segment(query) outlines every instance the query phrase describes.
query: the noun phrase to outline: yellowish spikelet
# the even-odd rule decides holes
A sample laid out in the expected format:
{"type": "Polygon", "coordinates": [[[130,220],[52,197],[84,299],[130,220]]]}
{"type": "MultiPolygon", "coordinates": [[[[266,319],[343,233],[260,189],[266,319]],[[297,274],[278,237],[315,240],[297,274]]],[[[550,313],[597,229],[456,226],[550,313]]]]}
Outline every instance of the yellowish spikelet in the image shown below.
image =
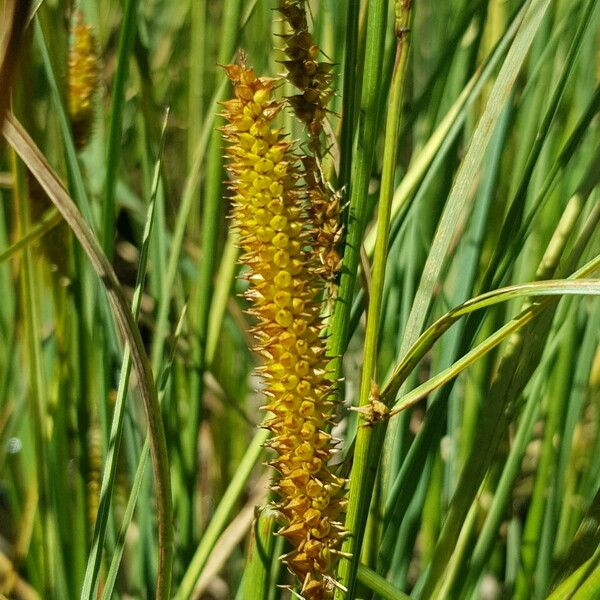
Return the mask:
{"type": "Polygon", "coordinates": [[[69,55],[69,111],[76,143],[80,148],[87,142],[93,117],[93,99],[98,80],[98,58],[95,39],[92,28],[84,23],[82,13],[78,12],[71,34],[71,41],[69,55]]]}
{"type": "Polygon", "coordinates": [[[273,435],[269,445],[277,454],[271,465],[280,473],[275,489],[282,499],[276,507],[286,523],[280,532],[295,548],[282,559],[300,580],[302,596],[308,600],[329,599],[333,588],[331,579],[344,532],[341,522],[344,480],[337,477],[329,470],[328,463],[334,450],[334,443],[329,432],[333,406],[322,328],[320,299],[323,283],[314,273],[313,232],[306,206],[306,196],[299,184],[299,169],[292,146],[273,123],[283,104],[272,99],[275,80],[259,77],[243,64],[227,66],[226,71],[234,86],[235,98],[223,103],[227,124],[222,131],[230,145],[227,149],[235,225],[239,231],[243,255],[241,260],[249,269],[250,288],[246,295],[252,304],[251,314],[257,318],[255,350],[266,359],[260,371],[264,380],[267,405],[263,408],[273,414],[267,424],[273,435]]]}
{"type": "Polygon", "coordinates": [[[341,236],[340,219],[340,195],[334,192],[327,184],[320,168],[320,159],[324,156],[326,149],[322,138],[325,117],[328,110],[327,106],[332,96],[332,64],[325,60],[320,60],[321,51],[309,30],[306,12],[306,0],[279,0],[279,10],[289,25],[291,32],[284,36],[285,42],[284,51],[287,56],[283,63],[288,72],[287,79],[300,90],[288,100],[298,118],[305,124],[309,139],[308,145],[309,155],[303,161],[304,175],[309,201],[309,210],[315,233],[314,250],[317,258],[318,272],[330,286],[330,296],[335,294],[335,281],[341,265],[341,260],[337,248],[341,236]]]}
{"type": "Polygon", "coordinates": [[[87,493],[88,522],[91,530],[93,530],[96,520],[99,504],[100,494],[102,459],[102,444],[100,427],[98,422],[95,420],[91,423],[87,433],[88,455],[88,468],[86,485],[87,493]]]}

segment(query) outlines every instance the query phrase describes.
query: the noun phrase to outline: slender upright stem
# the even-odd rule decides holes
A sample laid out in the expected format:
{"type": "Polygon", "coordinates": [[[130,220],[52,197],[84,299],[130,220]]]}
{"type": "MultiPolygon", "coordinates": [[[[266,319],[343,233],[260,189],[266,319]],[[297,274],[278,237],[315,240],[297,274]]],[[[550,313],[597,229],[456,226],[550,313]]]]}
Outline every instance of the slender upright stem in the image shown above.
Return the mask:
{"type": "Polygon", "coordinates": [[[136,33],[138,0],[126,0],[124,15],[119,42],[118,59],[114,80],[107,152],[105,188],[104,199],[102,207],[102,218],[101,239],[102,247],[110,261],[113,251],[114,222],[116,213],[115,198],[117,171],[120,157],[123,109],[125,101],[125,87],[128,74],[129,58],[136,33]]]}
{"type": "MultiPolygon", "coordinates": [[[[359,406],[364,407],[372,401],[372,389],[376,375],[378,341],[388,245],[389,227],[398,144],[399,124],[402,111],[402,101],[408,53],[408,29],[411,5],[411,0],[395,0],[395,14],[396,56],[392,78],[385,135],[385,145],[381,187],[378,207],[377,234],[372,271],[372,279],[364,349],[364,358],[359,397],[359,406]]],[[[351,484],[346,526],[352,535],[344,545],[344,550],[352,554],[352,559],[341,563],[339,571],[340,581],[349,590],[349,597],[353,595],[360,555],[362,535],[366,522],[373,480],[376,470],[370,461],[373,433],[373,428],[363,426],[358,429],[352,472],[350,478],[351,484]]]]}

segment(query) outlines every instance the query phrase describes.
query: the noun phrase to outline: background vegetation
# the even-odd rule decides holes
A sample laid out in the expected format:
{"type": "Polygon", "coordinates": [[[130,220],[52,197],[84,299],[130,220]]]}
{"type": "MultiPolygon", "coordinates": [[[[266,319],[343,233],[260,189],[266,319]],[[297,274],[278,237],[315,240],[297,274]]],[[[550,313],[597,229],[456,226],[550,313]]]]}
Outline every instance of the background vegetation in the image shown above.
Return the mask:
{"type": "MultiPolygon", "coordinates": [[[[600,7],[595,0],[414,0],[403,100],[395,68],[394,10],[404,3],[382,0],[310,0],[311,22],[316,39],[335,66],[337,93],[329,116],[331,151],[324,168],[344,197],[344,263],[329,335],[331,352],[343,357],[338,436],[343,439],[337,470],[350,478],[348,560],[341,560],[338,578],[354,598],[600,598],[600,301],[599,181],[600,177],[600,7]],[[386,412],[375,396],[394,413],[365,428],[357,405],[386,412]]],[[[0,1],[0,108],[5,108],[12,73],[12,114],[4,122],[0,170],[0,597],[33,598],[287,598],[291,593],[276,586],[290,581],[276,558],[285,551],[282,539],[271,535],[277,515],[266,508],[270,471],[262,466],[267,432],[255,427],[262,419],[241,280],[235,280],[237,251],[225,218],[227,208],[217,101],[230,94],[218,64],[230,63],[242,46],[259,74],[279,74],[283,28],[270,1],[81,0],[80,8],[97,35],[99,79],[91,141],[81,150],[75,145],[66,110],[70,2],[33,2],[25,35],[10,29],[13,0],[0,1]]],[[[282,122],[302,140],[302,127],[288,111],[282,122]]]]}

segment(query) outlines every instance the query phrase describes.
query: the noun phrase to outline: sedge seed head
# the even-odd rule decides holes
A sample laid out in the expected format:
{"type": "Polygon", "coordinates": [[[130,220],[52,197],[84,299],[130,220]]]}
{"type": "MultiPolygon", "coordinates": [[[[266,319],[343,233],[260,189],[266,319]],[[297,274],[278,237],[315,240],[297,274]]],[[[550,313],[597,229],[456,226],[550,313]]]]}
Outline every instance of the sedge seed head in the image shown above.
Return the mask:
{"type": "Polygon", "coordinates": [[[68,102],[70,115],[76,143],[80,146],[84,145],[88,139],[93,116],[93,100],[98,80],[98,57],[95,38],[91,26],[84,23],[82,13],[78,12],[71,33],[71,40],[69,54],[69,91],[68,102]]]}
{"type": "Polygon", "coordinates": [[[266,425],[274,433],[269,445],[277,453],[272,465],[280,475],[275,489],[282,498],[278,508],[286,523],[278,533],[288,539],[295,549],[283,559],[301,583],[301,593],[308,600],[321,600],[331,597],[334,556],[341,545],[343,532],[330,524],[341,520],[343,488],[329,469],[328,462],[334,449],[327,431],[332,420],[331,390],[322,331],[321,308],[322,280],[316,276],[315,240],[306,191],[300,185],[300,165],[295,158],[293,145],[286,141],[274,122],[282,104],[273,98],[275,81],[255,76],[255,71],[243,64],[226,66],[225,70],[233,85],[235,99],[223,103],[226,124],[222,131],[229,145],[227,151],[234,221],[240,235],[243,261],[248,268],[251,286],[246,295],[258,324],[254,328],[256,340],[255,350],[266,359],[261,371],[271,416],[266,425]]]}

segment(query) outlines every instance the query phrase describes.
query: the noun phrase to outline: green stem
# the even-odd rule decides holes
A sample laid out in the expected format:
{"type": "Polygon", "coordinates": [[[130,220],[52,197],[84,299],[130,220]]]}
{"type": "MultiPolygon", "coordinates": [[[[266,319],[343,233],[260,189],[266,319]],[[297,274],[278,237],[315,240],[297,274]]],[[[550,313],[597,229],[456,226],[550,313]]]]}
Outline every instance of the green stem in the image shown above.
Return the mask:
{"type": "Polygon", "coordinates": [[[350,185],[349,214],[338,296],[331,323],[331,336],[329,340],[329,353],[334,358],[332,368],[334,381],[340,378],[341,371],[341,357],[347,345],[352,301],[356,282],[361,247],[367,214],[367,198],[379,121],[379,98],[382,78],[381,65],[383,61],[385,33],[388,8],[388,0],[373,0],[369,5],[366,45],[369,49],[365,62],[356,147],[352,163],[352,175],[350,185]]]}
{"type": "Polygon", "coordinates": [[[115,196],[117,177],[117,172],[121,151],[122,119],[125,100],[125,85],[127,81],[129,61],[136,33],[137,24],[136,20],[138,4],[138,0],[127,0],[120,34],[117,64],[114,80],[107,151],[107,161],[104,199],[102,207],[101,245],[109,260],[112,258],[113,249],[114,224],[116,211],[115,204],[115,196]]]}
{"type": "Polygon", "coordinates": [[[241,586],[243,590],[242,598],[252,598],[256,600],[267,600],[272,587],[271,574],[272,558],[277,538],[272,534],[276,527],[276,513],[272,508],[268,507],[260,511],[255,519],[247,553],[247,560],[241,586]]]}
{"type": "Polygon", "coordinates": [[[343,107],[340,140],[340,162],[339,185],[342,189],[349,183],[352,161],[353,139],[354,135],[356,90],[359,77],[357,72],[359,15],[360,11],[360,0],[350,0],[347,4],[345,49],[343,91],[343,107]]]}
{"type": "MultiPolygon", "coordinates": [[[[223,186],[223,149],[219,128],[224,122],[218,117],[210,138],[206,169],[206,181],[204,201],[202,211],[202,239],[201,246],[202,254],[198,274],[198,292],[196,312],[196,340],[194,361],[196,368],[191,387],[193,396],[190,403],[184,442],[184,456],[188,497],[190,502],[190,508],[187,512],[187,521],[183,527],[185,552],[193,552],[194,535],[197,528],[195,515],[197,511],[193,510],[196,487],[198,466],[198,452],[197,445],[201,414],[202,399],[204,388],[204,373],[206,366],[207,336],[209,325],[209,317],[214,288],[213,281],[222,218],[223,186]]],[[[220,64],[226,63],[235,51],[241,11],[241,0],[226,0],[223,5],[223,22],[221,44],[218,60],[220,64]]]]}
{"type": "MultiPolygon", "coordinates": [[[[359,406],[364,407],[371,402],[372,385],[376,375],[377,355],[388,243],[390,217],[397,157],[399,125],[402,111],[402,101],[408,53],[407,37],[411,2],[397,0],[395,10],[396,57],[392,78],[386,127],[381,189],[378,207],[377,234],[372,273],[371,289],[364,349],[364,360],[359,397],[359,406]]],[[[375,470],[370,463],[373,429],[369,427],[359,427],[350,479],[351,483],[346,523],[346,528],[353,535],[343,544],[343,551],[352,553],[352,559],[340,563],[339,574],[340,582],[347,587],[351,598],[354,592],[362,542],[375,470]]]]}
{"type": "MultiPolygon", "coordinates": [[[[35,447],[37,485],[39,498],[41,541],[43,550],[41,555],[44,593],[49,598],[53,598],[56,592],[53,562],[49,559],[53,555],[51,539],[53,538],[50,499],[50,487],[48,475],[48,461],[46,423],[47,418],[45,389],[40,342],[40,333],[37,296],[34,277],[32,256],[30,246],[26,246],[23,253],[21,288],[29,364],[32,375],[30,379],[30,404],[32,428],[35,447]]],[[[12,152],[12,164],[15,183],[14,192],[19,227],[21,234],[26,235],[29,229],[30,218],[22,167],[16,157],[16,153],[12,152]]]]}

